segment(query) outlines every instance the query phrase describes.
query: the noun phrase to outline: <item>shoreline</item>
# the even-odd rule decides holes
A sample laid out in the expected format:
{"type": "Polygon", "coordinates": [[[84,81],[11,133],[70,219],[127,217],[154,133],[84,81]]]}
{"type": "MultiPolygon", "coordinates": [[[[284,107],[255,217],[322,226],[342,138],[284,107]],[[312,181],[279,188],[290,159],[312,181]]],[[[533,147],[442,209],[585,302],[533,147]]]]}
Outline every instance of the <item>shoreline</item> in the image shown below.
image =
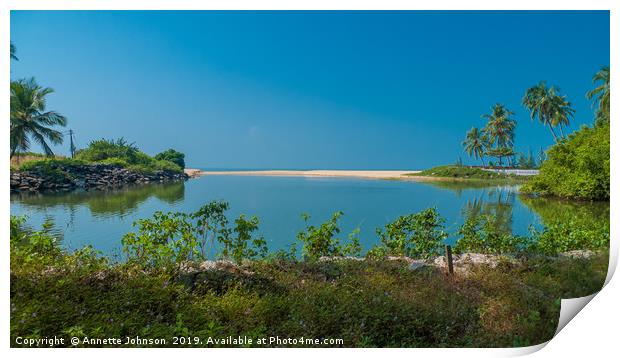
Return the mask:
{"type": "MultiPolygon", "coordinates": [[[[272,176],[295,177],[348,177],[374,179],[404,179],[419,178],[415,176],[409,176],[406,174],[415,174],[422,171],[416,170],[402,171],[392,170],[263,170],[241,171],[205,171],[198,169],[185,169],[185,173],[194,178],[203,176],[226,175],[255,176],[272,176]]],[[[423,178],[429,179],[427,176],[423,178]]]]}
{"type": "Polygon", "coordinates": [[[191,178],[196,178],[204,176],[261,176],[284,177],[332,178],[354,178],[384,180],[394,180],[424,182],[465,182],[478,181],[491,182],[495,180],[505,180],[503,179],[486,179],[446,177],[415,175],[423,171],[420,170],[410,170],[406,171],[400,170],[241,170],[237,171],[233,170],[225,171],[206,171],[198,169],[188,168],[183,171],[191,178]]]}

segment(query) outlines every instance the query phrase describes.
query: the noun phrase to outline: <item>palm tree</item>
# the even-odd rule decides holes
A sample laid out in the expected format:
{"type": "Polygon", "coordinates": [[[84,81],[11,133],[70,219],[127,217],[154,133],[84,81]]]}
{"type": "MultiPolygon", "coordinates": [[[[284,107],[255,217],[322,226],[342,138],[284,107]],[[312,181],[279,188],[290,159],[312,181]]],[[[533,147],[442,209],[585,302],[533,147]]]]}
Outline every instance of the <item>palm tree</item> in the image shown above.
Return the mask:
{"type": "Polygon", "coordinates": [[[514,139],[514,130],[516,126],[516,121],[510,117],[515,113],[506,108],[503,104],[497,104],[493,105],[491,114],[486,114],[481,117],[488,120],[487,124],[484,129],[484,131],[491,145],[495,144],[500,147],[512,147],[514,139]]]}
{"type": "Polygon", "coordinates": [[[570,121],[574,114],[571,103],[566,100],[566,96],[559,95],[559,88],[553,86],[547,87],[545,82],[541,81],[538,85],[532,87],[527,90],[522,100],[523,105],[530,110],[531,119],[534,120],[536,118],[544,125],[548,126],[556,142],[560,140],[554,129],[556,126],[560,126],[560,136],[564,138],[563,127],[569,125],[570,121]]]}
{"type": "Polygon", "coordinates": [[[481,117],[488,121],[483,130],[490,146],[496,145],[487,153],[494,153],[494,155],[498,157],[501,167],[502,161],[502,157],[506,156],[510,158],[510,152],[511,154],[514,140],[514,131],[516,127],[516,121],[511,118],[514,113],[506,108],[503,104],[497,104],[493,105],[491,114],[486,114],[481,117]]]}
{"type": "Polygon", "coordinates": [[[65,126],[67,121],[66,117],[54,111],[45,111],[47,95],[53,93],[53,89],[48,87],[43,88],[36,83],[34,78],[29,78],[11,82],[10,89],[10,144],[11,150],[10,155],[11,159],[16,153],[26,151],[30,148],[31,138],[36,142],[41,145],[46,155],[50,156],[55,155],[47,142],[47,140],[54,144],[60,144],[64,141],[62,133],[49,127],[57,125],[65,126]]]}
{"type": "Polygon", "coordinates": [[[550,123],[552,127],[559,126],[560,134],[561,138],[565,138],[563,127],[570,125],[570,121],[574,116],[575,110],[571,107],[571,103],[565,99],[567,97],[556,93],[555,88],[552,87],[550,91],[551,95],[550,116],[550,123]]]}
{"type": "Polygon", "coordinates": [[[16,57],[15,52],[16,54],[16,48],[14,44],[12,42],[10,45],[10,59],[15,60],[20,60],[16,57]]]}
{"type": "Polygon", "coordinates": [[[484,156],[488,143],[487,139],[479,129],[474,126],[466,135],[466,139],[462,143],[465,150],[470,157],[473,155],[476,159],[481,159],[484,167],[485,165],[484,156]]]}
{"type": "Polygon", "coordinates": [[[592,78],[592,83],[602,82],[597,87],[587,92],[586,97],[591,100],[594,99],[593,106],[594,106],[598,103],[596,114],[597,119],[609,121],[610,117],[610,70],[609,66],[603,66],[592,78]]]}

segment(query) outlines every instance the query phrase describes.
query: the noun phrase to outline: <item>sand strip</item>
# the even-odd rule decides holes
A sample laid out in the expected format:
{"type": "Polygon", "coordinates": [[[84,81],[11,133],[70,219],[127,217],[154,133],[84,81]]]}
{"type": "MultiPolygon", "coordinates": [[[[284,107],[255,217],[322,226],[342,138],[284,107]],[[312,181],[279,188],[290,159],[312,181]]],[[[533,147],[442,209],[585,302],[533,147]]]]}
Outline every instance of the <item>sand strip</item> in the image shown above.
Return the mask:
{"type": "Polygon", "coordinates": [[[271,170],[249,171],[202,171],[195,169],[185,169],[186,173],[192,177],[214,175],[233,175],[256,176],[284,176],[307,177],[352,177],[378,179],[408,179],[403,175],[417,173],[420,171],[380,171],[358,170],[311,170],[307,171],[297,170],[271,170]]]}

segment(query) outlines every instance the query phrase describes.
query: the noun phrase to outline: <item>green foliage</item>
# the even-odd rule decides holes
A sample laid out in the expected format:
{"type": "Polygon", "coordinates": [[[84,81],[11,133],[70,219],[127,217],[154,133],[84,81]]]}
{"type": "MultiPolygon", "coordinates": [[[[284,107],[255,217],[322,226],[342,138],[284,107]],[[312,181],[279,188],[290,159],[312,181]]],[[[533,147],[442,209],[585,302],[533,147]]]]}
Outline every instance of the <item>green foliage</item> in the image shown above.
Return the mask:
{"type": "MultiPolygon", "coordinates": [[[[138,224],[142,226],[129,248],[133,258],[125,263],[109,264],[88,247],[70,254],[60,248],[49,222],[39,231],[26,228],[24,218],[10,217],[11,275],[10,285],[11,311],[10,328],[13,345],[17,336],[32,338],[70,335],[95,338],[136,336],[168,339],[165,346],[172,346],[171,336],[246,336],[255,338],[268,336],[289,337],[335,337],[344,339],[331,345],[350,347],[504,347],[538,344],[553,337],[559,313],[559,299],[588,295],[600,290],[607,274],[608,254],[604,242],[597,242],[595,232],[584,233],[581,220],[570,223],[568,229],[552,226],[533,236],[542,243],[538,248],[544,252],[555,253],[594,243],[601,252],[588,259],[530,256],[514,264],[501,264],[494,268],[484,265],[473,265],[466,274],[448,278],[443,271],[430,267],[426,270],[411,270],[404,261],[384,260],[390,246],[406,252],[397,244],[404,235],[430,238],[424,242],[436,243],[445,238],[438,215],[433,209],[395,221],[384,232],[393,234],[394,240],[387,236],[390,245],[378,246],[369,251],[367,260],[335,260],[299,262],[287,253],[275,260],[245,261],[242,271],[235,266],[202,271],[194,274],[151,269],[203,255],[202,242],[212,239],[227,247],[227,256],[236,259],[260,257],[265,243],[253,238],[259,219],[239,217],[231,229],[226,218],[227,202],[211,202],[192,214],[160,213],[138,224]]],[[[499,249],[488,252],[506,252],[523,247],[506,237],[491,218],[477,216],[461,229],[463,236],[499,249]]],[[[319,246],[332,253],[345,251],[333,237],[338,234],[337,221],[341,214],[337,213],[321,227],[310,227],[302,236],[320,241],[319,246]]]]}
{"type": "Polygon", "coordinates": [[[493,254],[513,254],[525,251],[531,249],[532,242],[530,238],[512,235],[512,234],[503,230],[497,224],[497,218],[493,215],[471,215],[466,220],[457,233],[462,237],[457,242],[454,248],[455,253],[463,253],[467,252],[493,254]]]}
{"type": "MultiPolygon", "coordinates": [[[[103,139],[91,141],[87,148],[77,151],[76,158],[90,163],[112,164],[121,166],[133,171],[149,174],[161,170],[175,172],[182,172],[184,162],[182,166],[159,155],[154,158],[139,150],[134,143],[129,143],[123,138],[112,140],[103,139]]],[[[178,161],[178,154],[182,155],[182,153],[175,152],[177,156],[171,155],[170,157],[178,161]]]]}
{"type": "Polygon", "coordinates": [[[541,124],[548,126],[556,142],[564,138],[563,128],[569,124],[574,115],[574,110],[571,103],[567,101],[566,96],[559,93],[559,88],[553,86],[547,87],[546,83],[542,80],[539,84],[528,89],[522,99],[522,103],[530,112],[531,120],[538,119],[541,124]],[[555,128],[559,128],[560,132],[560,136],[556,135],[555,128]]]}
{"type": "Polygon", "coordinates": [[[518,168],[523,169],[533,169],[537,168],[537,164],[532,152],[530,148],[527,154],[521,153],[519,153],[518,159],[516,164],[518,168]]]}
{"type": "Polygon", "coordinates": [[[598,86],[591,90],[586,95],[587,98],[593,101],[593,107],[596,107],[595,113],[597,125],[608,124],[610,120],[610,66],[602,66],[600,70],[593,76],[592,80],[593,84],[598,84],[598,86]]]}
{"type": "Polygon", "coordinates": [[[47,263],[62,253],[59,247],[59,241],[55,236],[51,234],[52,222],[46,221],[41,229],[37,231],[27,228],[25,225],[26,217],[18,217],[11,215],[10,220],[10,246],[12,255],[16,256],[23,262],[28,263],[34,261],[41,261],[47,263]]]}
{"type": "Polygon", "coordinates": [[[233,231],[236,235],[232,237],[225,237],[222,241],[223,246],[222,251],[222,255],[225,257],[231,257],[235,262],[239,263],[246,259],[255,259],[259,257],[266,257],[267,253],[267,247],[265,239],[263,237],[253,238],[252,233],[258,229],[259,222],[258,218],[254,216],[247,220],[243,214],[235,220],[235,226],[233,231]]]}
{"type": "Polygon", "coordinates": [[[489,144],[488,137],[484,135],[482,131],[475,127],[474,126],[471,130],[466,133],[466,139],[461,143],[465,151],[470,157],[479,158],[482,160],[484,166],[484,158],[485,152],[489,144]]]}
{"type": "Polygon", "coordinates": [[[539,174],[521,189],[525,192],[536,193],[542,195],[552,195],[566,198],[588,200],[608,200],[610,196],[610,127],[609,123],[590,127],[583,126],[579,131],[572,134],[565,140],[553,146],[547,153],[548,159],[542,163],[539,174]]]}
{"type": "Polygon", "coordinates": [[[543,230],[539,231],[531,227],[532,236],[537,246],[537,252],[547,255],[556,255],[560,253],[576,250],[581,250],[604,251],[609,249],[610,236],[608,228],[598,228],[586,227],[577,221],[569,220],[571,221],[559,222],[545,226],[543,230]]]}
{"type": "Polygon", "coordinates": [[[168,213],[156,212],[152,218],[139,220],[133,224],[139,228],[137,233],[131,232],[126,234],[122,239],[123,249],[130,259],[135,260],[142,265],[149,267],[167,267],[172,264],[191,260],[195,258],[201,258],[194,227],[190,221],[189,215],[182,213],[168,213]]]}
{"type": "MultiPolygon", "coordinates": [[[[413,257],[430,258],[436,256],[441,252],[444,242],[448,235],[443,230],[445,220],[440,216],[435,208],[430,208],[415,214],[400,217],[392,223],[387,224],[383,230],[377,228],[377,233],[388,254],[393,255],[413,257]]],[[[371,256],[381,254],[377,251],[371,254],[371,256]]]]}
{"type": "Polygon", "coordinates": [[[515,176],[483,170],[479,168],[463,166],[447,165],[445,166],[440,166],[425,170],[411,175],[416,176],[427,176],[460,179],[481,179],[485,180],[494,179],[513,179],[517,180],[522,179],[515,176]]]}
{"type": "Polygon", "coordinates": [[[128,143],[123,137],[116,140],[108,140],[106,139],[94,140],[89,143],[87,148],[78,150],[76,154],[76,158],[91,162],[97,162],[112,158],[120,159],[130,164],[138,164],[138,155],[139,151],[135,143],[128,143]]]}
{"type": "Polygon", "coordinates": [[[60,158],[58,159],[49,159],[35,160],[23,163],[19,168],[20,171],[24,171],[36,173],[44,177],[51,182],[62,183],[73,179],[72,175],[67,171],[85,164],[83,161],[66,158],[60,158]]]}
{"type": "MultiPolygon", "coordinates": [[[[348,237],[349,241],[346,245],[342,245],[339,239],[334,237],[340,233],[338,225],[338,220],[344,214],[340,211],[334,213],[331,219],[323,223],[319,226],[309,225],[305,230],[297,234],[297,239],[303,243],[302,254],[311,260],[315,260],[321,257],[326,256],[330,257],[335,256],[355,256],[359,254],[361,250],[358,234],[360,229],[354,230],[348,237]]],[[[310,215],[304,214],[302,217],[306,223],[310,219],[310,215]]]]}
{"type": "Polygon", "coordinates": [[[57,126],[63,127],[66,126],[67,118],[55,111],[50,111],[46,109],[46,97],[55,91],[51,88],[47,87],[42,87],[36,83],[34,78],[22,79],[10,82],[10,157],[29,150],[32,140],[40,145],[47,157],[55,155],[48,143],[59,144],[63,143],[63,136],[61,132],[52,127],[57,126]]]}
{"type": "Polygon", "coordinates": [[[186,168],[185,167],[185,161],[184,163],[185,154],[184,154],[173,149],[169,149],[165,151],[158,154],[154,156],[154,159],[159,160],[165,160],[173,163],[180,167],[182,169],[186,168]]]}
{"type": "Polygon", "coordinates": [[[119,166],[124,168],[129,166],[129,165],[126,160],[119,158],[115,157],[111,157],[100,161],[98,163],[102,164],[119,166]]]}
{"type": "Polygon", "coordinates": [[[213,247],[216,241],[222,246],[221,257],[229,258],[239,263],[244,259],[254,259],[265,256],[267,252],[266,243],[263,238],[253,238],[252,233],[258,229],[258,220],[255,216],[248,220],[243,215],[235,220],[235,228],[229,228],[225,212],[228,208],[228,203],[215,201],[205,205],[195,212],[190,214],[184,213],[170,213],[156,212],[151,218],[139,220],[133,224],[138,227],[137,232],[127,233],[122,240],[123,249],[129,258],[142,266],[154,268],[170,268],[177,264],[188,261],[201,261],[208,258],[207,248],[213,247]]]}
{"type": "MultiPolygon", "coordinates": [[[[25,271],[20,267],[11,270],[10,290],[11,304],[10,328],[11,346],[15,345],[15,337],[87,336],[93,338],[136,336],[168,339],[165,346],[172,346],[172,336],[207,337],[245,336],[254,338],[252,346],[257,346],[256,337],[276,337],[342,338],[343,342],[334,342],[328,346],[361,347],[505,347],[543,343],[553,337],[559,315],[559,298],[585,296],[601,289],[607,270],[607,255],[600,255],[587,260],[565,259],[552,260],[536,259],[525,261],[519,266],[473,267],[468,274],[456,280],[448,278],[440,271],[409,270],[404,262],[359,262],[347,259],[337,262],[253,264],[247,267],[251,274],[240,271],[213,270],[199,274],[193,290],[169,275],[137,270],[130,265],[104,266],[72,266],[68,269],[25,271]]],[[[266,346],[285,346],[282,342],[266,346]]]]}

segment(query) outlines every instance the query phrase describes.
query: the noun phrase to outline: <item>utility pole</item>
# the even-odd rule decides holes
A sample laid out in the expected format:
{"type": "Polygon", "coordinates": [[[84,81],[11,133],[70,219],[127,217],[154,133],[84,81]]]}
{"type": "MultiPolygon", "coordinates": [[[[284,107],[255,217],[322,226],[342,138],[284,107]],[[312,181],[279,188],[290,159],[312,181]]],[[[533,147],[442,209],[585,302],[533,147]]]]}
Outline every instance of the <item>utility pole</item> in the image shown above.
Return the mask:
{"type": "Polygon", "coordinates": [[[73,135],[73,130],[71,129],[69,130],[70,140],[70,148],[71,158],[74,158],[76,149],[74,142],[73,135]]]}

